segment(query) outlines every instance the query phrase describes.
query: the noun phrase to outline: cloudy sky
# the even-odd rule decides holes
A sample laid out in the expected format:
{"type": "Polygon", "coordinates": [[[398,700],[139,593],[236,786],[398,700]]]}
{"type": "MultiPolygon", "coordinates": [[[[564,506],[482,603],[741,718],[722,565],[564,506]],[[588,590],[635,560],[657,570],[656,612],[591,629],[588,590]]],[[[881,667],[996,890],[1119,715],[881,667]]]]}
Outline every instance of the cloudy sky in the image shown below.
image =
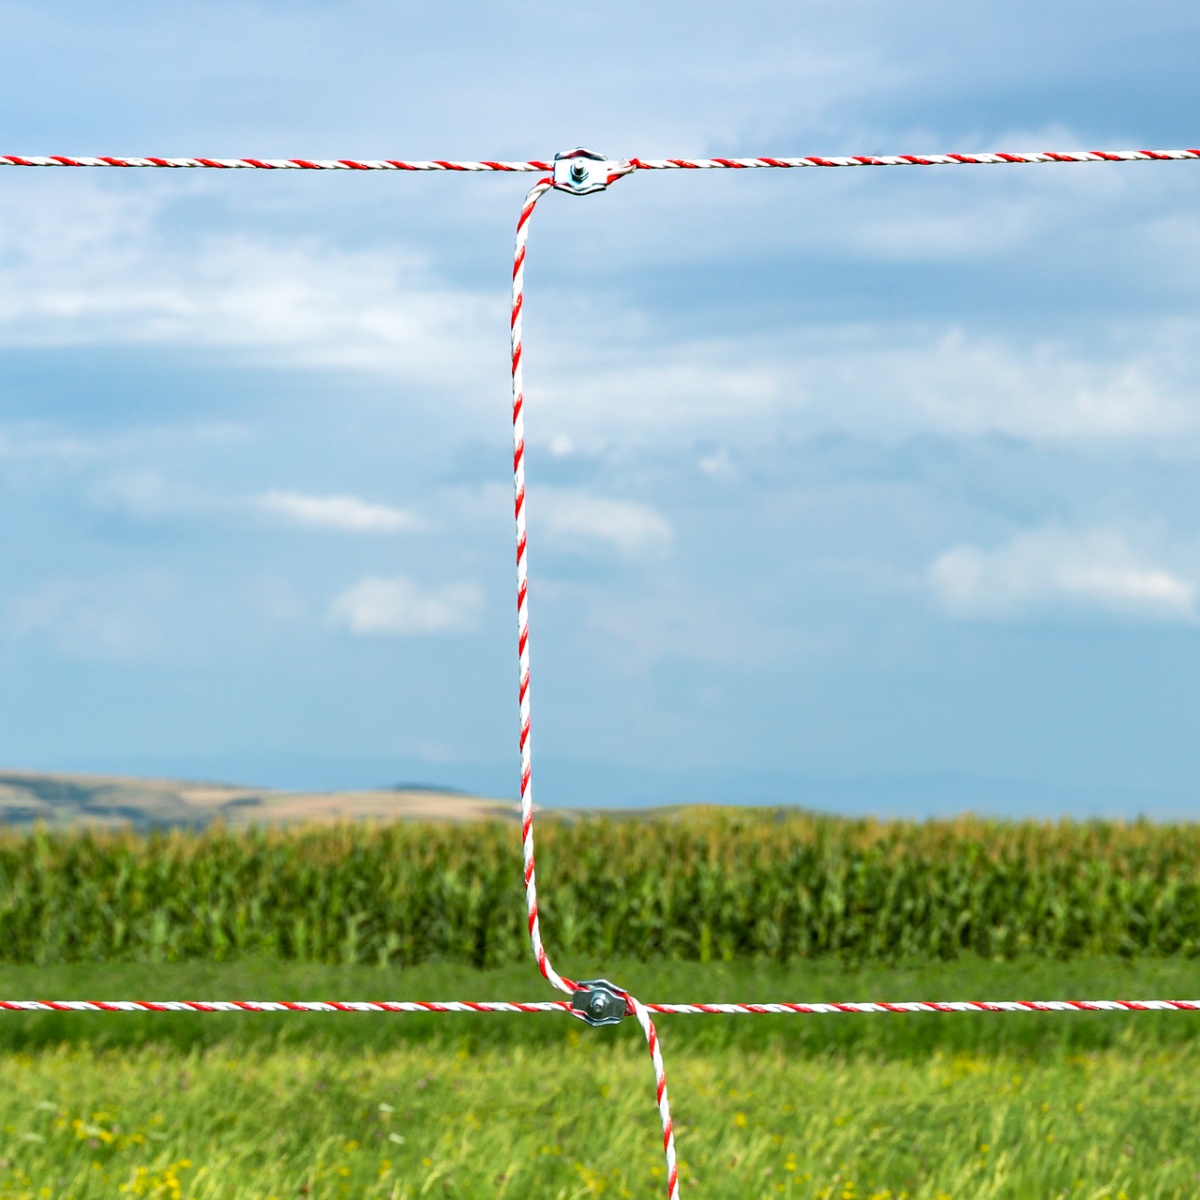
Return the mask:
{"type": "MultiPolygon", "coordinates": [[[[638,175],[585,200],[551,194],[533,221],[526,310],[536,789],[545,804],[790,800],[851,812],[1196,813],[1200,789],[1200,163],[638,175]]],[[[186,775],[299,788],[432,782],[515,796],[515,653],[506,308],[514,221],[529,178],[4,170],[0,176],[0,766],[186,775]]],[[[1180,0],[652,3],[183,3],[0,3],[0,153],[291,157],[543,157],[583,143],[612,156],[883,153],[1200,146],[1200,8],[1180,0]]]]}

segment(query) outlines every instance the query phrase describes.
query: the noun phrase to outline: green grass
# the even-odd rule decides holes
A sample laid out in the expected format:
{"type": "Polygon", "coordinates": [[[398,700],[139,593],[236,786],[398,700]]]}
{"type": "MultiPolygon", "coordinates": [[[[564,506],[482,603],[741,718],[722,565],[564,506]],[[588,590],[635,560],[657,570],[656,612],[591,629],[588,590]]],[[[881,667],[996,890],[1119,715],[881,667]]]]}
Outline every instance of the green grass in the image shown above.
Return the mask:
{"type": "MultiPolygon", "coordinates": [[[[657,1196],[665,1193],[649,1058],[635,1025],[594,1031],[561,1016],[356,1017],[0,1015],[0,1196],[46,1199],[136,1195],[166,1198],[524,1197],[657,1196]]],[[[1200,1195],[1200,1015],[1131,1016],[1021,1014],[941,1017],[665,1018],[661,1024],[687,1196],[942,1200],[1180,1198],[1200,1195]]],[[[609,964],[605,972],[649,999],[816,999],[1110,996],[1200,996],[1200,966],[1175,961],[959,962],[850,972],[833,966],[609,964]]],[[[395,970],[245,963],[0,969],[0,990],[6,997],[295,998],[536,998],[550,994],[531,968],[476,972],[452,966],[395,970]]]]}
{"type": "MultiPolygon", "coordinates": [[[[0,1195],[100,1197],[120,1194],[203,1197],[526,1197],[647,1196],[661,1192],[663,1175],[648,1059],[632,1034],[591,1040],[577,1032],[564,1046],[446,1051],[424,1045],[347,1056],[332,1049],[174,1051],[145,1047],[126,1055],[74,1047],[0,1060],[0,1112],[6,1133],[0,1195]]],[[[1185,1046],[1148,1055],[1114,1050],[1042,1060],[1007,1055],[933,1054],[919,1063],[839,1056],[795,1060],[785,1054],[726,1050],[670,1058],[685,1192],[710,1197],[1014,1197],[1188,1197],[1200,1190],[1195,1084],[1200,1052],[1185,1046]]]]}
{"type": "MultiPolygon", "coordinates": [[[[581,978],[607,976],[647,1001],[1135,998],[1200,998],[1200,962],[1176,959],[1088,959],[1057,963],[1034,958],[994,964],[967,957],[951,962],[850,970],[825,960],[807,964],[593,962],[561,959],[557,965],[581,978]]],[[[1200,1014],[1062,1014],[663,1018],[667,1041],[681,1053],[733,1048],[753,1053],[779,1046],[788,1054],[865,1053],[901,1058],[960,1052],[1039,1054],[1104,1050],[1134,1040],[1140,1045],[1175,1046],[1200,1038],[1200,1014]]],[[[528,1000],[557,998],[532,964],[479,971],[455,964],[397,968],[335,967],[250,960],[228,963],[66,965],[41,968],[0,964],[0,994],[5,998],[528,1000]]],[[[222,1044],[257,1048],[296,1045],[383,1051],[413,1045],[489,1048],[565,1044],[578,1027],[566,1017],[487,1015],[126,1015],[0,1014],[0,1051],[36,1051],[68,1040],[101,1049],[157,1044],[185,1051],[222,1044]]]]}

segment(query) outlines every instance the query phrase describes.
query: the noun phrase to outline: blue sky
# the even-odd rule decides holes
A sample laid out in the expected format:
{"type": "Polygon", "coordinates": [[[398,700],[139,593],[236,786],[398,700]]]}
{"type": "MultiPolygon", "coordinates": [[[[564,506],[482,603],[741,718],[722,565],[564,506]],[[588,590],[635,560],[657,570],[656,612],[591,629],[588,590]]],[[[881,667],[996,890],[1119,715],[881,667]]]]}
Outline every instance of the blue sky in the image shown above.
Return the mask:
{"type": "MultiPolygon", "coordinates": [[[[531,232],[526,309],[535,744],[537,798],[547,804],[792,801],[851,812],[1196,813],[1200,748],[1200,163],[1128,166],[634,175],[600,197],[547,197],[531,232]]],[[[528,178],[7,170],[0,184],[0,765],[190,776],[297,788],[418,781],[515,796],[517,777],[506,305],[513,225],[528,178]]],[[[283,4],[105,5],[0,3],[0,141],[6,154],[538,158],[583,143],[613,156],[884,153],[1200,145],[1200,9],[1185,3],[283,4]]]]}

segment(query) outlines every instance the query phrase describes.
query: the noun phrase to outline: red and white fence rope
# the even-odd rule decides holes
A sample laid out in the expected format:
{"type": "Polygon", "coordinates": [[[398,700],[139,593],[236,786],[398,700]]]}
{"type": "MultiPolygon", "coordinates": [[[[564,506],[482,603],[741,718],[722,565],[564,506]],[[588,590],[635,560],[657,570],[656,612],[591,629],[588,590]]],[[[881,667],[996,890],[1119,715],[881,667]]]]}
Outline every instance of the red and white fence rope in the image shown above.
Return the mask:
{"type": "Polygon", "coordinates": [[[969,1001],[835,1002],[787,1003],[647,1004],[649,1010],[662,1015],[836,1015],[994,1013],[1040,1012],[1045,1013],[1102,1012],[1200,1011],[1200,1000],[1006,1000],[1002,1001],[969,1001]]]}
{"type": "MultiPolygon", "coordinates": [[[[1200,160],[1200,149],[1138,150],[1110,151],[993,152],[965,154],[685,158],[657,159],[632,158],[620,161],[631,170],[798,168],[818,167],[1003,165],[1200,160]]],[[[166,168],[170,169],[387,171],[480,173],[484,172],[527,173],[552,170],[552,161],[495,161],[409,160],[198,158],[97,156],[93,157],[0,155],[0,166],[100,168],[166,168]]]]}
{"type": "Polygon", "coordinates": [[[733,168],[731,169],[884,166],[938,166],[1046,164],[1100,162],[1165,161],[1200,159],[1200,149],[1047,152],[910,155],[821,156],[689,159],[629,159],[629,164],[637,170],[733,168]]]}
{"type": "MultiPolygon", "coordinates": [[[[573,996],[582,986],[556,972],[541,938],[536,887],[532,776],[530,653],[522,336],[524,276],[529,223],[539,199],[558,184],[550,177],[539,180],[525,197],[518,222],[514,255],[510,328],[517,584],[522,842],[529,937],[540,972],[556,989],[573,996]]],[[[663,1059],[652,1015],[792,1015],[1045,1012],[1109,1012],[1200,1011],[1200,1001],[1167,1000],[880,1002],[842,1003],[789,1003],[647,1004],[622,991],[627,1011],[641,1026],[651,1055],[664,1142],[669,1200],[678,1200],[679,1188],[674,1138],[663,1059]]],[[[607,185],[636,171],[735,169],[1049,164],[1200,160],[1200,149],[865,156],[598,160],[607,185]]],[[[0,1011],[79,1013],[570,1013],[581,1016],[570,1001],[515,1002],[263,1001],[200,1001],[0,1000],[0,1011]]],[[[0,166],[31,167],[128,168],[530,173],[556,170],[553,161],[354,160],[85,157],[0,155],[0,166]]]]}
{"type": "Polygon", "coordinates": [[[552,169],[552,162],[527,161],[523,162],[488,161],[406,160],[386,160],[234,159],[138,157],[0,156],[0,166],[100,168],[105,167],[132,168],[209,169],[397,171],[422,172],[538,172],[552,169]]]}
{"type": "Polygon", "coordinates": [[[434,1002],[348,1001],[241,1001],[59,1000],[0,1000],[0,1010],[18,1012],[105,1013],[316,1013],[339,1014],[502,1013],[570,1012],[569,1001],[513,1002],[483,1002],[461,1001],[434,1002]]]}
{"type": "Polygon", "coordinates": [[[569,994],[576,990],[576,983],[558,975],[549,961],[540,934],[535,871],[533,817],[530,715],[530,674],[525,467],[524,411],[522,349],[522,322],[524,271],[529,222],[538,201],[554,184],[548,177],[539,181],[526,195],[517,225],[513,268],[510,328],[514,494],[516,540],[520,731],[519,735],[521,808],[523,855],[529,935],[539,970],[553,986],[569,994]]]}
{"type": "MultiPolygon", "coordinates": [[[[396,1001],[112,1000],[0,1000],[0,1011],[61,1013],[334,1014],[351,1015],[372,1014],[417,1015],[425,1013],[483,1014],[488,1013],[532,1014],[537,1013],[574,1014],[569,1001],[507,1002],[443,1001],[396,1001]]],[[[672,1015],[879,1015],[1012,1013],[1163,1012],[1200,1012],[1200,1000],[1052,1000],[855,1002],[670,1004],[666,1003],[644,1003],[631,999],[636,1017],[639,1007],[645,1014],[672,1015]]]]}
{"type": "MultiPolygon", "coordinates": [[[[524,272],[529,224],[538,201],[555,186],[552,178],[543,178],[527,192],[518,221],[514,253],[510,328],[511,346],[512,427],[514,452],[514,507],[516,540],[518,633],[522,840],[529,934],[539,969],[551,984],[570,994],[579,986],[561,976],[553,969],[541,940],[536,891],[532,790],[531,699],[528,593],[528,555],[526,515],[524,407],[522,345],[524,272]]],[[[656,1098],[663,1132],[669,1200],[678,1200],[678,1173],[665,1070],[657,1031],[645,1005],[628,995],[626,1004],[642,1028],[651,1056],[655,1076],[656,1098]]]]}

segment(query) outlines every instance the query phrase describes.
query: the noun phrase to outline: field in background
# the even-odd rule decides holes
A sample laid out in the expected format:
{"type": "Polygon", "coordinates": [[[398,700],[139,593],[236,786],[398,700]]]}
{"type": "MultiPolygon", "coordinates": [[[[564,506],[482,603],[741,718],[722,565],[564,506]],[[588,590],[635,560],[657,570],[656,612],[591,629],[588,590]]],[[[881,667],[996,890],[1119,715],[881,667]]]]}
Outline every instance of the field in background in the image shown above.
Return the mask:
{"type": "MultiPolygon", "coordinates": [[[[6,1016],[0,1017],[0,1195],[57,1199],[119,1195],[244,1200],[272,1197],[647,1197],[664,1191],[649,1058],[635,1025],[591,1031],[567,1017],[6,1016]]],[[[688,1195],[720,1198],[802,1197],[806,1200],[1027,1200],[1033,1198],[1183,1199],[1200,1191],[1199,1015],[1020,1016],[745,1018],[665,1018],[661,1025],[688,1195]]],[[[1190,963],[1084,960],[1069,964],[1026,960],[1004,964],[970,962],[851,971],[835,966],[606,963],[611,975],[653,999],[941,998],[969,995],[1197,995],[1200,971],[1190,963]]],[[[4,994],[29,994],[35,981],[58,995],[452,998],[536,998],[549,994],[530,966],[485,972],[444,965],[400,970],[247,963],[1,969],[4,994]]]]}
{"type": "MultiPolygon", "coordinates": [[[[574,958],[711,961],[837,958],[848,962],[951,958],[966,953],[991,958],[1112,954],[1192,957],[1200,948],[1200,829],[1197,825],[1000,823],[967,818],[918,824],[816,817],[802,812],[724,809],[652,814],[641,819],[555,818],[539,824],[538,849],[541,912],[549,945],[574,958]]],[[[42,833],[0,836],[0,960],[23,962],[218,960],[256,954],[303,962],[395,964],[448,961],[486,968],[528,960],[519,830],[512,820],[478,820],[459,824],[408,821],[172,834],[42,833]]]]}

